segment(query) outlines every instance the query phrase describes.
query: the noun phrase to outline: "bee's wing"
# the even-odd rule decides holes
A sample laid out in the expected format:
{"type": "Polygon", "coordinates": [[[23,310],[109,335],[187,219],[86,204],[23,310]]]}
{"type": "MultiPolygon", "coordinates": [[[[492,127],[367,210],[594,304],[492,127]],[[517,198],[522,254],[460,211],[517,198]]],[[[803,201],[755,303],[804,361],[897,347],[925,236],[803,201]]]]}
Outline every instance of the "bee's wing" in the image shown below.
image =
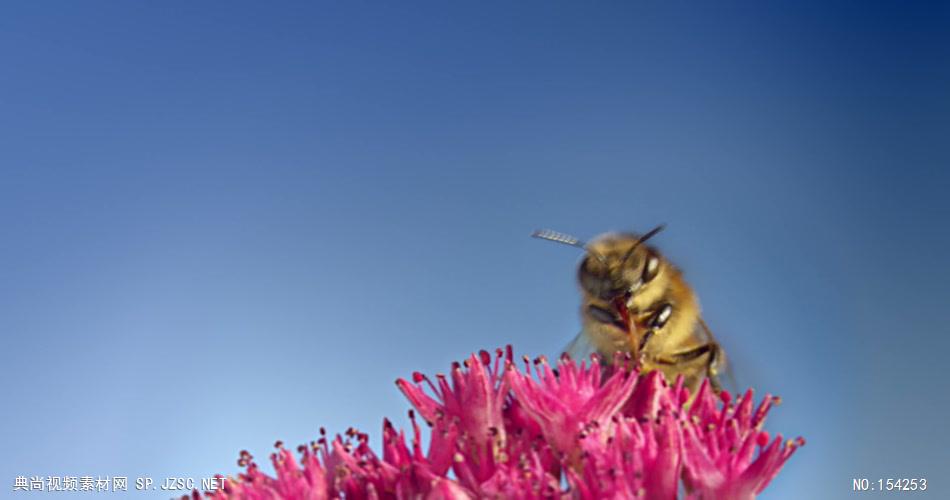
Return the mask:
{"type": "Polygon", "coordinates": [[[715,362],[713,367],[716,371],[716,375],[710,374],[711,382],[728,391],[734,395],[738,389],[738,385],[733,365],[729,360],[722,347],[715,338],[705,321],[701,317],[696,328],[696,335],[705,342],[711,342],[718,346],[718,357],[715,362]]]}
{"type": "Polygon", "coordinates": [[[563,352],[569,355],[575,362],[579,363],[586,360],[590,360],[590,356],[598,351],[590,341],[588,335],[582,330],[563,350],[563,352]]]}

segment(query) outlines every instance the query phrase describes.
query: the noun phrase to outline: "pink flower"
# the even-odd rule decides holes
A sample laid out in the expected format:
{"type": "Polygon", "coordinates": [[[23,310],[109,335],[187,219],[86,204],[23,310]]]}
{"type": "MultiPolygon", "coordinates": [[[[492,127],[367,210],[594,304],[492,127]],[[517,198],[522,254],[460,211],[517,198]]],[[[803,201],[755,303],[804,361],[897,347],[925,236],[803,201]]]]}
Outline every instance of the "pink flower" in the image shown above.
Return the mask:
{"type": "Polygon", "coordinates": [[[462,460],[455,460],[454,469],[465,485],[473,487],[491,477],[495,470],[496,461],[502,458],[506,443],[506,435],[503,417],[503,407],[508,394],[508,384],[503,376],[502,365],[511,361],[511,348],[506,351],[497,350],[493,366],[490,354],[482,350],[477,357],[474,353],[464,363],[464,368],[458,363],[453,364],[451,372],[452,384],[448,383],[444,375],[436,375],[438,386],[424,375],[417,373],[413,374],[414,384],[402,379],[397,380],[397,385],[425,420],[433,425],[457,429],[460,448],[467,451],[462,460]],[[426,383],[437,397],[433,398],[426,394],[422,382],[426,383]]]}
{"type": "Polygon", "coordinates": [[[384,420],[381,458],[370,448],[368,435],[352,430],[329,441],[325,435],[308,447],[300,447],[300,462],[278,442],[277,452],[271,455],[276,478],[262,472],[245,451],[238,462],[247,471],[226,480],[223,488],[206,494],[209,498],[262,499],[357,499],[580,498],[621,498],[676,499],[681,484],[689,499],[749,499],[762,491],[803,441],[783,441],[780,435],[772,441],[762,428],[766,415],[777,399],[767,395],[754,410],[751,390],[735,403],[727,392],[717,396],[705,382],[692,398],[680,380],[671,386],[657,371],[640,376],[626,358],[617,358],[607,370],[597,362],[579,364],[565,357],[553,368],[542,358],[518,371],[509,348],[492,356],[483,351],[452,367],[451,379],[438,375],[434,384],[426,375],[414,374],[412,382],[401,379],[396,383],[430,428],[428,452],[421,449],[421,430],[411,410],[412,439],[407,445],[405,433],[384,420]]]}
{"type": "Polygon", "coordinates": [[[671,414],[664,412],[655,419],[643,421],[618,416],[614,418],[613,432],[606,442],[589,439],[582,440],[580,447],[584,452],[581,467],[567,471],[568,482],[575,489],[578,497],[584,499],[607,498],[632,498],[675,499],[681,471],[681,436],[677,421],[671,414]]]}
{"type": "MultiPolygon", "coordinates": [[[[302,447],[302,464],[298,465],[293,455],[277,443],[278,451],[270,456],[278,477],[273,478],[261,472],[247,451],[242,451],[238,464],[246,467],[246,472],[237,478],[224,478],[220,475],[216,476],[225,484],[218,491],[207,493],[208,498],[238,498],[252,500],[278,498],[317,499],[329,498],[330,491],[326,476],[325,470],[309,451],[302,447]]],[[[198,493],[194,492],[193,497],[198,498],[198,493]]]]}
{"type": "Polygon", "coordinates": [[[597,428],[607,427],[611,417],[617,413],[633,392],[637,379],[636,374],[623,369],[615,370],[613,374],[602,379],[600,362],[592,361],[588,367],[585,363],[577,364],[565,356],[559,362],[556,375],[544,358],[540,358],[534,363],[537,379],[532,378],[530,363],[525,359],[525,372],[521,373],[512,366],[506,374],[515,399],[519,402],[525,413],[535,422],[550,445],[556,452],[566,455],[577,448],[578,435],[592,427],[597,428]]]}
{"type": "Polygon", "coordinates": [[[743,397],[734,404],[728,392],[720,393],[721,407],[716,406],[716,396],[705,381],[697,393],[696,399],[683,423],[684,446],[683,453],[685,464],[684,482],[693,492],[691,498],[711,499],[720,498],[752,498],[764,489],[797,447],[804,444],[804,438],[784,442],[780,434],[770,443],[768,433],[761,430],[767,413],[779,399],[767,394],[754,411],[752,389],[748,390],[743,397]],[[757,447],[758,455],[753,459],[757,447]]]}

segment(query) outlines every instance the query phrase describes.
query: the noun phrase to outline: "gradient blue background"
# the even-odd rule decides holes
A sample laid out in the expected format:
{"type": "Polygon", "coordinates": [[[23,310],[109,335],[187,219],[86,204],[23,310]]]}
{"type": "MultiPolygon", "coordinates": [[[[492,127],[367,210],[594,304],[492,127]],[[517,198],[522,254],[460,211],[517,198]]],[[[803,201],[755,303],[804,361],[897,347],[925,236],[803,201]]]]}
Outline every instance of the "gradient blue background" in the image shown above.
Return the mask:
{"type": "Polygon", "coordinates": [[[784,396],[767,428],[808,439],[763,498],[839,498],[851,496],[852,477],[927,477],[932,499],[950,496],[947,377],[950,226],[950,14],[947,7],[859,2],[830,4],[618,2],[389,3],[24,2],[0,8],[0,319],[3,413],[0,477],[10,489],[15,475],[203,476],[237,471],[236,452],[245,447],[264,462],[276,438],[294,445],[315,438],[320,425],[338,433],[353,425],[378,437],[383,415],[403,422],[407,405],[391,382],[416,370],[433,373],[474,350],[512,343],[519,354],[555,354],[578,330],[574,273],[578,252],[527,238],[532,229],[545,226],[587,237],[604,231],[669,226],[655,242],[683,267],[701,297],[706,317],[731,354],[741,383],[784,396]]]}

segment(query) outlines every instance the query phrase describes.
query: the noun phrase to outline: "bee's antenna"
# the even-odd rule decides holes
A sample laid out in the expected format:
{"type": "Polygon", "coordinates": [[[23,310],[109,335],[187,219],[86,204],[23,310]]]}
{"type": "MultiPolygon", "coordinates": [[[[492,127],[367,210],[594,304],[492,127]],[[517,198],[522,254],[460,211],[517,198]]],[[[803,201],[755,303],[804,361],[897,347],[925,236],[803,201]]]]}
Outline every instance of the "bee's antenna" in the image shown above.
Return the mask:
{"type": "Polygon", "coordinates": [[[538,230],[532,233],[532,237],[555,242],[584,249],[586,244],[577,238],[570,235],[550,230],[545,229],[543,230],[538,230]]]}
{"type": "Polygon", "coordinates": [[[665,224],[661,224],[656,227],[652,229],[639,238],[636,244],[638,245],[646,241],[654,236],[658,233],[665,229],[665,224]]]}
{"type": "Polygon", "coordinates": [[[665,224],[661,224],[639,237],[635,243],[625,255],[621,262],[625,263],[628,258],[632,256],[634,251],[638,246],[654,236],[665,228],[665,224]]]}
{"type": "Polygon", "coordinates": [[[586,247],[586,243],[573,236],[551,230],[544,229],[546,230],[536,230],[531,236],[533,237],[580,248],[586,250],[590,255],[594,255],[600,262],[605,262],[605,256],[591,252],[586,247]]]}

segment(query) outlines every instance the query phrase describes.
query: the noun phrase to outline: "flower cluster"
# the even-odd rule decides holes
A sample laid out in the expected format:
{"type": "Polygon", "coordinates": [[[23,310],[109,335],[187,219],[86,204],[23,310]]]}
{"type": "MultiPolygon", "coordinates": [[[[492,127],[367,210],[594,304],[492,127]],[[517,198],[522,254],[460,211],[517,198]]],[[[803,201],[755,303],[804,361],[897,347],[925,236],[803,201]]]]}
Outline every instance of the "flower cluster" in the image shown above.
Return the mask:
{"type": "Polygon", "coordinates": [[[706,382],[691,396],[681,380],[669,385],[657,371],[642,375],[622,356],[605,368],[596,358],[580,364],[564,356],[554,368],[544,359],[524,360],[524,370],[518,369],[509,348],[492,355],[484,351],[452,366],[449,376],[413,374],[411,381],[400,379],[396,384],[413,406],[411,439],[384,420],[381,456],[370,448],[367,435],[353,430],[330,440],[321,428],[321,439],[299,449],[300,461],[279,443],[271,457],[277,477],[263,473],[245,451],[239,462],[246,472],[226,479],[221,490],[205,493],[215,499],[374,499],[378,498],[449,499],[480,498],[626,498],[675,499],[683,491],[689,499],[748,499],[762,491],[803,440],[785,441],[780,434],[773,439],[762,428],[766,415],[778,399],[767,394],[756,407],[751,390],[735,400],[726,391],[717,395],[706,382]],[[428,450],[423,452],[417,414],[429,427],[428,450]]]}

